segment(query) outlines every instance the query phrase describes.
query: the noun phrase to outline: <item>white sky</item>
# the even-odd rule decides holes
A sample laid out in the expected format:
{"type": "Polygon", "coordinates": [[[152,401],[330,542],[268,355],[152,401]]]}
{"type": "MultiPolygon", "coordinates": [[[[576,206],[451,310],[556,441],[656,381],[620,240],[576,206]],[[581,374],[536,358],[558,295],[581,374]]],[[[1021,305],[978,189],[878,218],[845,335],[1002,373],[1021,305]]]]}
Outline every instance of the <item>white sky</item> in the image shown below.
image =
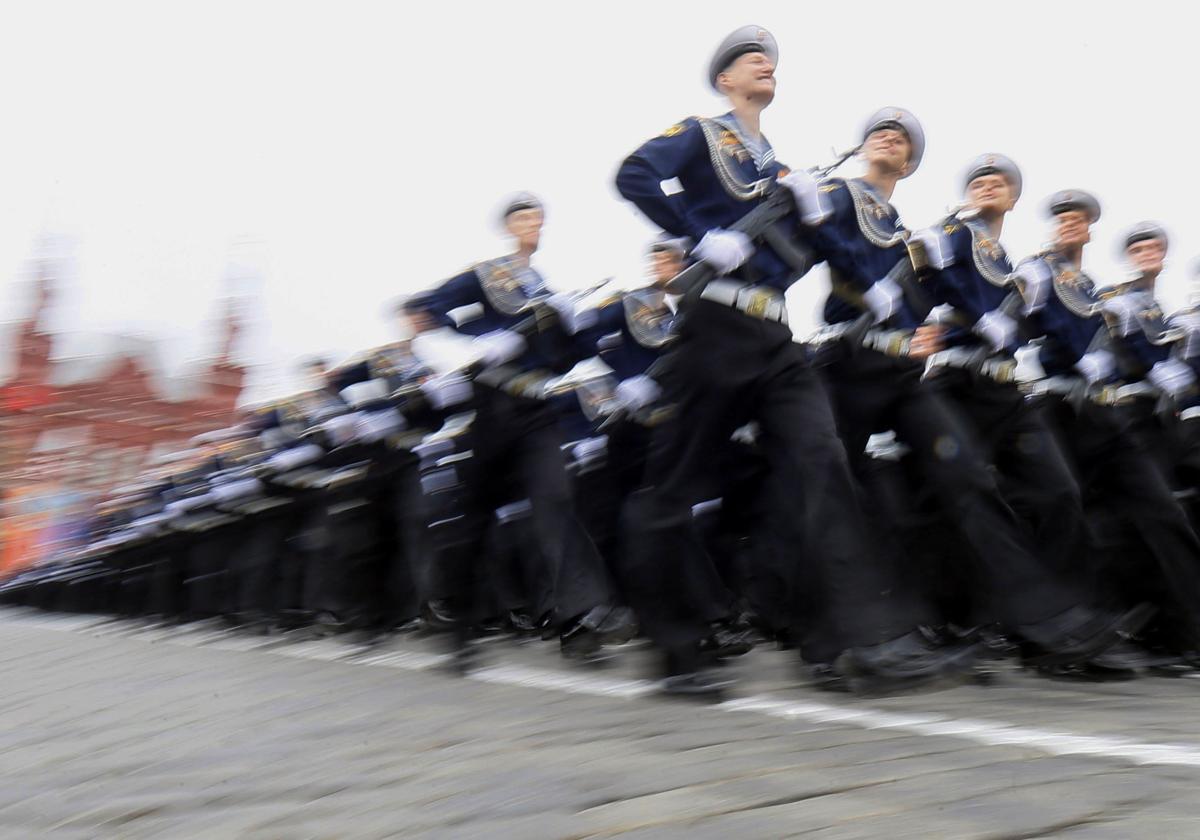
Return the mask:
{"type": "MultiPolygon", "coordinates": [[[[685,116],[725,111],[704,78],[711,51],[728,31],[747,22],[767,27],[781,44],[777,99],[762,123],[781,160],[796,168],[829,161],[831,148],[853,145],[866,115],[887,104],[908,107],[923,121],[929,142],[922,168],[898,188],[894,201],[910,228],[932,223],[958,198],[963,167],[978,153],[997,150],[1014,158],[1025,172],[1025,195],[1004,234],[1014,257],[1036,249],[1044,239],[1043,198],[1056,189],[1075,186],[1096,192],[1105,208],[1085,260],[1102,283],[1122,277],[1115,251],[1120,231],[1141,218],[1162,219],[1174,237],[1163,296],[1182,304],[1200,239],[1191,222],[1198,170],[1182,159],[1200,132],[1194,97],[1195,29],[1189,4],[1080,2],[932,3],[491,2],[395,3],[127,2],[11,3],[0,11],[0,112],[0,320],[24,313],[23,267],[44,232],[67,239],[73,254],[53,326],[71,333],[60,353],[85,352],[89,333],[131,331],[158,337],[170,371],[213,351],[211,325],[230,262],[254,268],[260,279],[236,289],[256,296],[242,360],[255,364],[249,399],[271,398],[299,386],[294,361],[313,352],[338,358],[394,338],[381,309],[395,295],[425,287],[505,248],[492,221],[502,195],[527,188],[545,197],[549,216],[538,264],[554,287],[584,287],[612,275],[629,285],[639,280],[649,227],[611,188],[615,167],[636,145],[685,116]]],[[[798,331],[825,292],[824,272],[811,274],[792,293],[798,331]]]]}

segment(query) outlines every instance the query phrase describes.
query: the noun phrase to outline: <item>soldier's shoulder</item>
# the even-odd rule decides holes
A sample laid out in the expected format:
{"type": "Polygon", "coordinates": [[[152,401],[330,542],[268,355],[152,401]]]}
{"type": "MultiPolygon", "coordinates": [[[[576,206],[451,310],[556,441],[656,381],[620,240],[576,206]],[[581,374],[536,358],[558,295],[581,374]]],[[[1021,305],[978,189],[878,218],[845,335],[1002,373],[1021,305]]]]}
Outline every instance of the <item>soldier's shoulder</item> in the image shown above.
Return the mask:
{"type": "Polygon", "coordinates": [[[824,193],[835,193],[846,188],[846,183],[845,179],[838,177],[829,177],[820,181],[817,188],[824,193]]]}
{"type": "Polygon", "coordinates": [[[668,138],[684,134],[689,131],[698,127],[700,118],[696,116],[688,116],[670,126],[658,136],[668,138]]]}

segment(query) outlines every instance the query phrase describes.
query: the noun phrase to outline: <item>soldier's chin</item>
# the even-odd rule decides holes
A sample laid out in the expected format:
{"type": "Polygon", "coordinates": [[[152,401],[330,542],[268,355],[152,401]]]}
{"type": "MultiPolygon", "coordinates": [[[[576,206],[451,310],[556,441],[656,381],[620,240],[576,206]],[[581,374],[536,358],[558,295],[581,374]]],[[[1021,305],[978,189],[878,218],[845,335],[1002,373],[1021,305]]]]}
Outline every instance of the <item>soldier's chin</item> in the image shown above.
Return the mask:
{"type": "Polygon", "coordinates": [[[765,105],[770,103],[774,100],[776,87],[773,79],[761,83],[755,88],[754,98],[765,105]]]}

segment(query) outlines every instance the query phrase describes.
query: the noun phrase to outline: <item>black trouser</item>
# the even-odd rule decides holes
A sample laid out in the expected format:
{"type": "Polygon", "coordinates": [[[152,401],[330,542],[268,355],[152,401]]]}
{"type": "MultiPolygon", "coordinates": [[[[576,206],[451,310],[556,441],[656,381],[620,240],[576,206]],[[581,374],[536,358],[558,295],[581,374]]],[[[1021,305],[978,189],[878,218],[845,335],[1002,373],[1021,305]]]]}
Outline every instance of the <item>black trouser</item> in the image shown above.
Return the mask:
{"type": "MultiPolygon", "coordinates": [[[[697,518],[702,542],[722,583],[722,610],[726,614],[747,607],[763,625],[776,630],[791,628],[794,605],[780,599],[788,593],[779,589],[776,570],[769,568],[771,549],[767,546],[768,563],[756,563],[757,538],[766,523],[763,507],[764,489],[770,475],[769,465],[757,443],[734,439],[714,459],[715,484],[714,493],[720,496],[720,507],[697,518]]],[[[801,515],[799,499],[793,515],[801,515]]]]}
{"type": "Polygon", "coordinates": [[[379,629],[390,630],[418,616],[420,603],[419,584],[427,560],[424,537],[427,518],[421,490],[417,459],[411,452],[389,450],[380,466],[384,468],[380,477],[379,506],[385,523],[382,553],[372,581],[368,584],[375,597],[376,622],[379,629]]]}
{"type": "Polygon", "coordinates": [[[734,429],[755,418],[761,426],[761,444],[770,467],[759,562],[775,571],[789,603],[795,604],[797,637],[808,661],[831,661],[845,647],[872,644],[902,635],[913,625],[888,597],[890,577],[869,548],[853,482],[824,389],[786,325],[756,319],[716,303],[701,299],[685,312],[676,344],[664,359],[661,380],[666,402],[673,406],[673,418],[655,430],[648,466],[643,521],[627,557],[630,601],[649,637],[666,652],[669,671],[688,671],[697,666],[696,644],[708,631],[702,608],[709,565],[693,527],[691,510],[697,491],[734,429]]]}
{"type": "Polygon", "coordinates": [[[525,576],[530,607],[535,616],[545,616],[559,625],[584,614],[594,607],[612,602],[612,586],[598,554],[575,517],[555,414],[544,402],[516,397],[484,387],[476,387],[476,414],[470,434],[472,457],[461,463],[455,515],[446,518],[444,510],[433,532],[439,575],[461,608],[464,623],[483,619],[479,587],[483,572],[486,540],[497,508],[516,499],[529,498],[537,552],[525,576]]]}
{"type": "Polygon", "coordinates": [[[228,562],[231,575],[230,588],[230,610],[244,618],[271,618],[277,613],[280,600],[280,569],[287,537],[294,526],[294,512],[289,501],[284,499],[262,499],[241,507],[252,509],[254,513],[248,513],[244,536],[234,544],[228,562]]]}
{"type": "Polygon", "coordinates": [[[1176,486],[1180,489],[1200,492],[1200,417],[1192,417],[1186,420],[1175,420],[1170,426],[1170,436],[1172,459],[1175,468],[1176,486]]]}
{"type": "Polygon", "coordinates": [[[1179,447],[1181,441],[1177,434],[1178,420],[1174,417],[1168,417],[1158,412],[1158,399],[1146,397],[1135,400],[1125,410],[1130,422],[1130,433],[1136,437],[1138,443],[1152,463],[1160,471],[1169,487],[1176,489],[1178,483],[1176,464],[1181,455],[1179,447]]]}
{"type": "Polygon", "coordinates": [[[385,551],[386,529],[374,483],[363,478],[327,491],[322,514],[309,524],[319,531],[319,547],[310,558],[311,577],[307,581],[308,599],[318,611],[336,615],[348,628],[363,629],[374,627],[377,619],[377,604],[372,603],[380,589],[376,582],[378,566],[385,551]]]}
{"type": "Polygon", "coordinates": [[[1056,438],[1046,422],[1040,404],[1028,401],[1015,383],[999,383],[986,377],[974,376],[962,370],[940,369],[930,381],[935,389],[949,399],[969,423],[983,460],[997,467],[1002,495],[1021,519],[1032,527],[1034,548],[1044,567],[1055,570],[1063,579],[1076,582],[1082,593],[1093,593],[1095,567],[1088,555],[1087,528],[1081,489],[1056,438]]]}
{"type": "Polygon", "coordinates": [[[183,565],[184,573],[183,584],[185,609],[184,617],[191,620],[225,615],[230,612],[230,581],[229,559],[235,547],[246,535],[248,527],[240,518],[215,512],[207,512],[190,517],[196,529],[184,552],[183,565]]]}
{"type": "Polygon", "coordinates": [[[951,405],[921,378],[922,367],[908,360],[896,359],[865,348],[832,364],[827,370],[841,432],[852,459],[861,463],[868,438],[873,434],[893,429],[899,441],[910,447],[919,469],[919,479],[929,488],[974,555],[981,585],[988,587],[995,618],[1009,626],[1034,623],[1066,611],[1077,601],[1033,555],[1029,535],[1002,497],[988,467],[980,457],[968,427],[951,405]]]}
{"type": "MultiPolygon", "coordinates": [[[[624,601],[628,603],[626,574],[631,566],[620,554],[630,549],[626,534],[639,530],[646,515],[643,497],[636,494],[643,485],[652,435],[652,428],[632,420],[615,421],[607,430],[606,458],[603,465],[576,476],[576,496],[580,519],[604,558],[624,601]]],[[[706,568],[710,573],[703,587],[694,587],[698,608],[705,622],[714,622],[731,617],[734,597],[714,568],[706,568]]],[[[720,492],[715,486],[711,491],[697,491],[700,497],[707,498],[720,492]]]]}
{"type": "MultiPolygon", "coordinates": [[[[1114,591],[1110,594],[1127,600],[1157,588],[1167,613],[1168,622],[1182,644],[1200,647],[1200,543],[1160,470],[1154,464],[1134,430],[1135,411],[1128,407],[1101,406],[1087,401],[1078,409],[1055,397],[1047,403],[1048,415],[1085,491],[1085,503],[1102,505],[1107,515],[1119,518],[1144,547],[1144,552],[1122,550],[1117,558],[1121,580],[1146,586],[1141,592],[1114,591]]],[[[1112,591],[1115,580],[1102,581],[1112,591]]]]}
{"type": "Polygon", "coordinates": [[[628,419],[613,421],[605,431],[607,439],[604,457],[600,463],[580,464],[573,477],[575,505],[579,520],[597,548],[623,596],[625,585],[621,578],[624,566],[619,559],[621,544],[621,518],[627,499],[641,487],[645,467],[650,436],[650,428],[628,419]]]}

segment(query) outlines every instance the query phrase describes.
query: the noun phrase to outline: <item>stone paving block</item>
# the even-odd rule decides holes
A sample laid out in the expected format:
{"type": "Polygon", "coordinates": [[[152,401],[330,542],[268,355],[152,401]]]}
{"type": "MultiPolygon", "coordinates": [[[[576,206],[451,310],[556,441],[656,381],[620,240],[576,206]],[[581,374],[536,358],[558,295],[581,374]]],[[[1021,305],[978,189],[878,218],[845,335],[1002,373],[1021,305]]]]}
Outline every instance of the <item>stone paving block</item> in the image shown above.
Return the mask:
{"type": "MultiPolygon", "coordinates": [[[[52,825],[98,837],[409,837],[421,832],[450,837],[577,837],[635,829],[642,837],[776,837],[803,830],[838,836],[982,837],[1005,820],[1035,831],[1089,818],[1089,808],[1112,820],[1076,826],[1085,829],[1154,827],[1157,837],[1188,836],[1164,830],[1189,820],[1200,767],[1136,767],[1102,756],[1049,757],[1032,747],[988,747],[964,739],[769,716],[668,702],[562,694],[353,663],[355,649],[329,639],[313,648],[329,661],[298,659],[249,644],[183,647],[137,637],[131,628],[107,624],[97,637],[7,625],[0,610],[0,651],[13,688],[0,699],[0,780],[32,795],[0,795],[0,827],[43,837],[52,825]]],[[[747,693],[776,685],[780,697],[829,706],[976,718],[1174,743],[1200,740],[1194,716],[1195,685],[1144,681],[1090,694],[1074,686],[1048,686],[1026,675],[1012,674],[1011,685],[865,701],[830,697],[796,687],[791,657],[768,651],[732,666],[748,678],[747,693]]],[[[495,645],[489,659],[572,673],[546,648],[495,645]]],[[[641,651],[599,676],[635,679],[641,651]]],[[[396,650],[433,651],[437,644],[405,640],[396,650]]]]}
{"type": "Polygon", "coordinates": [[[1147,812],[1140,812],[1126,817],[1065,828],[1052,835],[1055,840],[1129,840],[1133,838],[1150,838],[1168,840],[1200,840],[1200,816],[1163,816],[1147,812]]]}

